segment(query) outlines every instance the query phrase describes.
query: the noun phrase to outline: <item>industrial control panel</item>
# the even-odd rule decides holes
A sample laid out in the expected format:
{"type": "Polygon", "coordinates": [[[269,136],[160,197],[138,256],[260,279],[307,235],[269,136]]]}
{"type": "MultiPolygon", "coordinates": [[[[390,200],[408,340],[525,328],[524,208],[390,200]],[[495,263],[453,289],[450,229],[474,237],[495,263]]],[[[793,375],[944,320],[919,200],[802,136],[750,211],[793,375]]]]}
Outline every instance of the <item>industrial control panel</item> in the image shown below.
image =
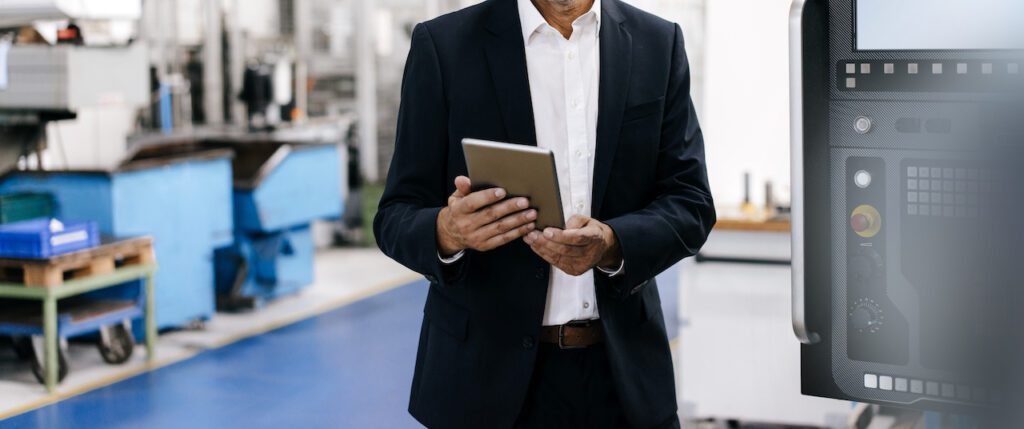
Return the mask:
{"type": "Polygon", "coordinates": [[[984,407],[1006,402],[1011,395],[1012,328],[1017,321],[1011,304],[1019,293],[1010,274],[1018,264],[1012,257],[1020,222],[1006,213],[1019,213],[1019,158],[1021,110],[1016,108],[1024,71],[1020,47],[1024,45],[1024,3],[1011,0],[959,1],[907,0],[796,0],[791,16],[792,110],[794,223],[793,290],[794,329],[802,342],[802,387],[804,394],[913,408],[984,407]]]}

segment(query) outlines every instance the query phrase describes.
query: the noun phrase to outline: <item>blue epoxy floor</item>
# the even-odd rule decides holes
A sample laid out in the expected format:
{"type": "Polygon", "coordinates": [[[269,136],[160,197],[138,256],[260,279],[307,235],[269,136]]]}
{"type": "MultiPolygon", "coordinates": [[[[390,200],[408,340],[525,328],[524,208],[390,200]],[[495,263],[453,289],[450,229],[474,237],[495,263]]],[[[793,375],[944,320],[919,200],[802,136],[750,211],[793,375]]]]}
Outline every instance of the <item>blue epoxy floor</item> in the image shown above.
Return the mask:
{"type": "MultiPolygon", "coordinates": [[[[316,317],[218,349],[205,352],[191,359],[148,373],[0,422],[0,428],[219,428],[234,427],[257,428],[411,428],[420,427],[406,412],[419,328],[427,286],[421,281],[383,293],[316,317]]],[[[670,337],[676,337],[677,272],[673,269],[658,279],[670,337]]]]}

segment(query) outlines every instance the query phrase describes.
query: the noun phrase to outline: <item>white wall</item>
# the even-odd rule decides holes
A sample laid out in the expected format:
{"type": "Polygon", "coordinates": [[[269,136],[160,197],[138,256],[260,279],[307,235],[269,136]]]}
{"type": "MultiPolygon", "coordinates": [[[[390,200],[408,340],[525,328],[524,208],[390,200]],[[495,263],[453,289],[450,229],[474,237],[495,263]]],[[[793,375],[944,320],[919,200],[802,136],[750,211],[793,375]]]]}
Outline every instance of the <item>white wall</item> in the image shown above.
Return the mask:
{"type": "Polygon", "coordinates": [[[753,202],[763,203],[763,182],[770,179],[775,185],[775,197],[789,199],[788,58],[788,15],[790,0],[706,0],[704,90],[703,117],[712,188],[719,206],[737,205],[743,198],[743,171],[750,171],[753,176],[753,202]]]}

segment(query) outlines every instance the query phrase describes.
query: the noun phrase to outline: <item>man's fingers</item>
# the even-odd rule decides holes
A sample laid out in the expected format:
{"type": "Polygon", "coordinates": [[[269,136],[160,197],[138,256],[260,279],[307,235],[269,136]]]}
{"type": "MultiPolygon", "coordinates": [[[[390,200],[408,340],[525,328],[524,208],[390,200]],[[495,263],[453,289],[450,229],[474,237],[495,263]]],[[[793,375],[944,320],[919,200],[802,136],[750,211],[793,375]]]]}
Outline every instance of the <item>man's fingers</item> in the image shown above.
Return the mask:
{"type": "Polygon", "coordinates": [[[507,192],[503,189],[499,188],[493,188],[471,193],[461,199],[458,204],[458,209],[460,213],[467,214],[473,213],[478,211],[485,207],[490,206],[502,200],[507,196],[507,192]]]}
{"type": "Polygon", "coordinates": [[[560,230],[556,228],[547,228],[543,233],[544,237],[551,241],[570,246],[586,246],[593,242],[594,238],[594,232],[584,229],[564,230],[560,230]]]}
{"type": "Polygon", "coordinates": [[[550,264],[555,265],[559,262],[560,257],[557,253],[552,251],[541,243],[542,237],[537,231],[532,231],[525,236],[524,240],[538,256],[541,256],[544,260],[550,264]]]}
{"type": "Polygon", "coordinates": [[[529,201],[525,198],[513,198],[489,206],[482,209],[471,215],[473,224],[483,227],[518,212],[523,212],[529,208],[529,201]]]}
{"type": "Polygon", "coordinates": [[[531,234],[531,238],[528,242],[535,250],[538,249],[544,250],[547,254],[571,257],[581,257],[586,255],[587,248],[582,246],[573,246],[560,243],[547,238],[545,234],[531,234]]]}
{"type": "Polygon", "coordinates": [[[502,234],[492,237],[485,242],[485,247],[489,249],[494,249],[509,243],[527,235],[535,229],[535,224],[532,222],[526,224],[505,232],[502,234]]]}
{"type": "Polygon", "coordinates": [[[456,189],[455,196],[460,197],[464,197],[470,195],[472,192],[472,185],[471,181],[468,177],[464,176],[458,176],[454,182],[456,189]]]}
{"type": "Polygon", "coordinates": [[[526,210],[508,215],[482,228],[488,236],[492,237],[499,236],[527,224],[532,224],[537,218],[537,212],[534,210],[526,210]]]}
{"type": "Polygon", "coordinates": [[[554,250],[545,244],[543,236],[534,235],[534,238],[528,240],[534,252],[551,265],[568,274],[576,276],[582,274],[591,268],[578,256],[574,256],[554,250]]]}
{"type": "Polygon", "coordinates": [[[566,230],[570,230],[582,228],[588,224],[591,218],[581,215],[573,215],[566,223],[566,230]]]}

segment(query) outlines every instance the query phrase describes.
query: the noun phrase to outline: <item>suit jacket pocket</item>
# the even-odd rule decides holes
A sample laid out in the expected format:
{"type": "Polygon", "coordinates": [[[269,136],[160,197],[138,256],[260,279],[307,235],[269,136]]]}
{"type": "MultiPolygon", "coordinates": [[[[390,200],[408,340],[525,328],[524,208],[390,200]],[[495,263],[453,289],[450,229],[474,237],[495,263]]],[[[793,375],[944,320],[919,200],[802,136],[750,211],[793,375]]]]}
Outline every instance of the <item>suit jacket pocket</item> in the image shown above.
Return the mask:
{"type": "Polygon", "coordinates": [[[626,123],[648,117],[662,111],[664,102],[664,97],[656,98],[658,99],[640,103],[627,107],[624,113],[623,119],[623,123],[626,123]]]}
{"type": "Polygon", "coordinates": [[[442,331],[450,335],[457,340],[462,341],[466,339],[468,331],[469,311],[455,303],[440,293],[435,291],[433,285],[428,294],[424,311],[425,316],[432,326],[436,326],[442,331]]]}

